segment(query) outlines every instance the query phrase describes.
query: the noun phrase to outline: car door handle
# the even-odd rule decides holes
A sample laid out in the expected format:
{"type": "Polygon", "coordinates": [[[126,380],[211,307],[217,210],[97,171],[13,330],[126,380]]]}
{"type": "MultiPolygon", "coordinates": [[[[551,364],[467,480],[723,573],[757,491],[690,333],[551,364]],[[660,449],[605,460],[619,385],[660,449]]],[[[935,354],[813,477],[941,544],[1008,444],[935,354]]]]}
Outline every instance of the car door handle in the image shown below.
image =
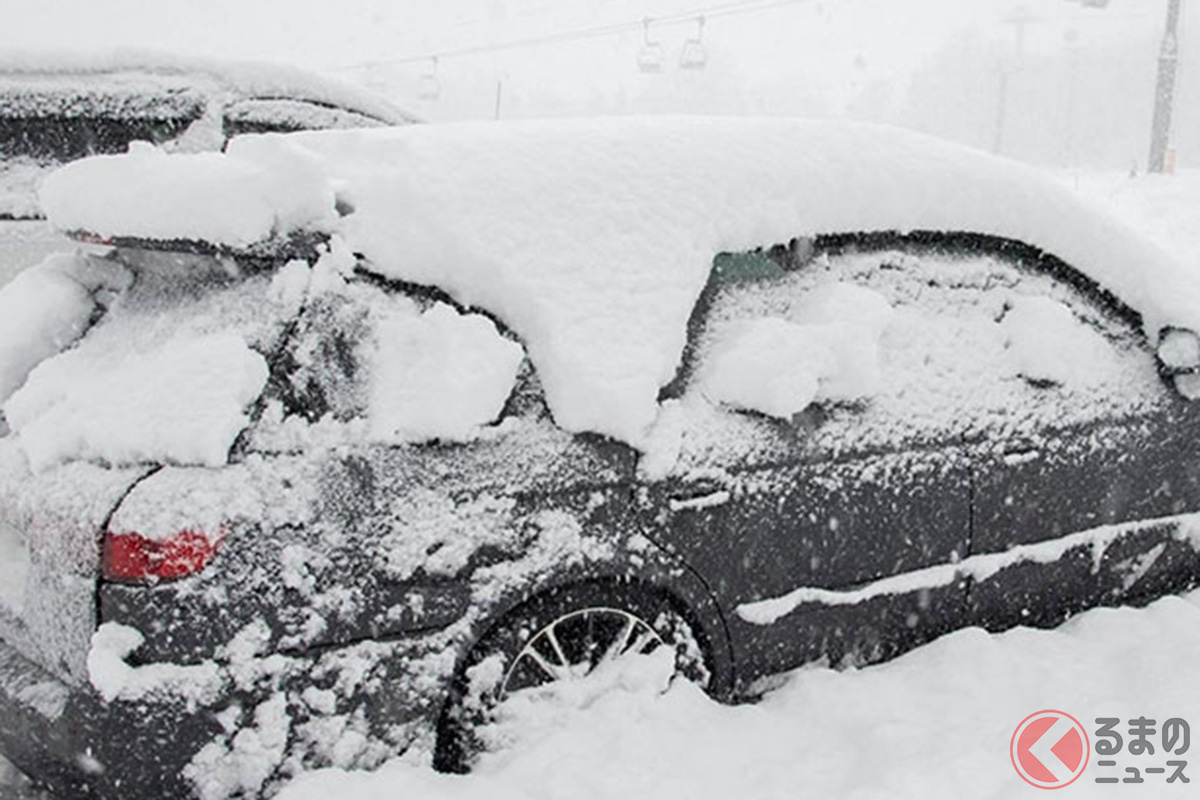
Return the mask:
{"type": "Polygon", "coordinates": [[[669,496],[668,505],[672,511],[689,510],[698,510],[724,504],[732,497],[728,487],[721,481],[709,479],[703,479],[692,483],[688,484],[669,496]]]}
{"type": "Polygon", "coordinates": [[[1014,442],[1003,446],[1001,456],[1006,465],[1015,465],[1025,463],[1037,459],[1041,454],[1041,448],[1031,442],[1014,442]]]}

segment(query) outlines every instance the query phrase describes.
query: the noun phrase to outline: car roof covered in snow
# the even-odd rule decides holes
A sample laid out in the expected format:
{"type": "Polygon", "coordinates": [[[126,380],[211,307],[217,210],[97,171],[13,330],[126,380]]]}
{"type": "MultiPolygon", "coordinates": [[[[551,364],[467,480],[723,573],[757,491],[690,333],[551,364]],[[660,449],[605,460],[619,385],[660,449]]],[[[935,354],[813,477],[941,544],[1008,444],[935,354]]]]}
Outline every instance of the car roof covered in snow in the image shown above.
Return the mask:
{"type": "Polygon", "coordinates": [[[1174,258],[1035,169],[970,148],[891,127],[775,118],[622,118],[461,124],[234,138],[224,154],[166,155],[154,150],[78,161],[46,179],[41,198],[49,216],[60,229],[167,240],[196,239],[237,247],[299,229],[326,231],[366,258],[370,269],[395,279],[441,287],[461,303],[491,311],[524,339],[557,422],[568,430],[597,432],[635,443],[642,442],[657,416],[659,389],[673,379],[686,343],[688,319],[719,252],[740,251],[820,234],[886,231],[961,231],[1017,240],[1059,257],[1141,314],[1148,336],[1174,325],[1200,330],[1200,280],[1174,258]]]}
{"type": "Polygon", "coordinates": [[[246,61],[228,61],[180,56],[141,50],[116,50],[100,53],[8,52],[0,56],[0,115],[44,114],[56,105],[69,107],[69,98],[76,98],[76,108],[86,108],[78,99],[101,92],[129,98],[121,107],[122,113],[138,114],[138,106],[132,98],[139,94],[160,104],[173,98],[184,105],[194,101],[193,91],[205,96],[228,93],[234,99],[293,99],[353,111],[383,123],[398,125],[419,121],[416,116],[371,93],[347,83],[281,64],[246,61]]]}

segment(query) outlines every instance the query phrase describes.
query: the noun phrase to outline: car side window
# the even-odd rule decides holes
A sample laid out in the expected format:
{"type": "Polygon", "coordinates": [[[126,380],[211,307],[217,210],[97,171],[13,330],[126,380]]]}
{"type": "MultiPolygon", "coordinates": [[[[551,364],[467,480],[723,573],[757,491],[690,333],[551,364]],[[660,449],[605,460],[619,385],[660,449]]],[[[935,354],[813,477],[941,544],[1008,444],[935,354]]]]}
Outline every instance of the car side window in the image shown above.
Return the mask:
{"type": "Polygon", "coordinates": [[[484,428],[508,416],[540,416],[545,414],[539,386],[520,343],[486,316],[451,305],[446,298],[410,293],[364,281],[353,281],[342,288],[311,297],[298,318],[285,350],[276,358],[269,395],[274,405],[275,424],[320,426],[341,439],[391,444],[470,440],[484,428]]]}
{"type": "Polygon", "coordinates": [[[729,413],[765,416],[808,430],[817,441],[831,448],[866,448],[924,441],[969,440],[999,433],[1009,435],[1140,415],[1170,400],[1153,356],[1135,323],[1088,288],[1022,259],[980,249],[968,250],[909,245],[884,249],[827,251],[802,263],[780,251],[719,255],[693,325],[683,398],[700,399],[729,413]]]}
{"type": "Polygon", "coordinates": [[[381,125],[379,121],[350,110],[289,98],[252,98],[231,103],[224,111],[224,126],[227,137],[248,133],[289,132],[308,130],[373,127],[381,125]]]}

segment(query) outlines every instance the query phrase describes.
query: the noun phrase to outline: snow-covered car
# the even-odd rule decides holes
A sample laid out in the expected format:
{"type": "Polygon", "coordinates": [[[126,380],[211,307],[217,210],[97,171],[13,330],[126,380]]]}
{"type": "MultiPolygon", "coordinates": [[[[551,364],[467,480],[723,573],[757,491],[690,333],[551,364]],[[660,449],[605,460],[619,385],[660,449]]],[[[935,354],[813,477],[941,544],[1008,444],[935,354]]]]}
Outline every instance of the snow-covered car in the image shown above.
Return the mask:
{"type": "Polygon", "coordinates": [[[1200,377],[1200,284],[1191,270],[1024,166],[895,129],[786,120],[654,119],[433,126],[237,137],[222,154],[169,155],[147,150],[77,161],[48,178],[41,197],[57,227],[113,243],[108,256],[56,256],[0,290],[0,399],[10,430],[0,441],[0,753],[69,796],[86,786],[103,796],[220,798],[271,791],[283,778],[322,764],[371,767],[404,750],[451,770],[468,766],[503,698],[587,673],[628,653],[673,648],[679,671],[722,700],[755,696],[773,675],[818,658],[849,666],[885,658],[960,626],[1054,625],[1086,606],[1133,603],[1195,584],[1200,572],[1200,377]]]}
{"type": "Polygon", "coordinates": [[[242,133],[401,125],[416,121],[412,115],[361,89],[279,65],[186,59],[150,53],[120,52],[104,55],[38,54],[8,55],[0,59],[0,285],[15,272],[64,247],[64,242],[42,221],[35,192],[42,177],[64,163],[89,155],[125,152],[131,141],[145,141],[182,151],[221,150],[228,138],[242,133]]]}

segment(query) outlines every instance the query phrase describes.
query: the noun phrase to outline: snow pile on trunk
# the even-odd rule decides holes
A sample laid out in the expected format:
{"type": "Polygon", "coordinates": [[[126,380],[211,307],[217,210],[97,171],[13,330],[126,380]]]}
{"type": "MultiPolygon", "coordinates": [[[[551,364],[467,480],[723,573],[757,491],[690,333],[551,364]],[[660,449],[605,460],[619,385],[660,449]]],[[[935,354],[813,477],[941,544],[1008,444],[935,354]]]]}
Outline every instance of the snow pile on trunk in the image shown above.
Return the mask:
{"type": "Polygon", "coordinates": [[[84,333],[108,293],[123,289],[130,279],[128,273],[117,264],[81,255],[53,255],[38,265],[24,271],[0,289],[0,404],[4,403],[25,381],[28,374],[40,362],[64,349],[84,333]]]}
{"type": "MultiPolygon", "coordinates": [[[[334,186],[343,207],[355,210],[335,224],[351,248],[387,277],[442,287],[462,304],[488,309],[525,340],[557,422],[567,430],[599,432],[640,445],[658,410],[658,390],[673,378],[686,340],[686,323],[718,252],[739,252],[812,234],[896,230],[966,231],[1021,240],[1061,257],[1142,313],[1150,336],[1169,324],[1200,330],[1200,282],[1181,264],[1123,226],[1080,203],[1069,191],[1027,167],[952,144],[886,127],[779,119],[760,120],[656,118],[430,126],[263,137],[256,146],[213,158],[272,168],[272,149],[316,154],[326,179],[320,199],[263,195],[284,204],[270,220],[291,218],[292,203],[316,210],[334,186]]],[[[129,155],[97,168],[87,163],[65,169],[45,190],[51,216],[60,227],[169,238],[202,236],[217,243],[237,244],[267,227],[267,208],[257,208],[254,227],[225,213],[246,187],[245,166],[221,168],[220,180],[184,165],[172,169],[173,195],[148,202],[120,188],[143,174],[149,155],[129,155]],[[178,212],[193,180],[208,207],[178,212]]]]}
{"type": "Polygon", "coordinates": [[[113,352],[103,359],[88,351],[73,350],[41,363],[30,375],[24,387],[8,399],[3,409],[34,471],[41,471],[65,460],[89,459],[118,464],[157,462],[218,466],[224,465],[234,440],[247,423],[246,408],[259,396],[267,380],[267,362],[235,333],[174,337],[145,352],[113,352]]]}
{"type": "Polygon", "coordinates": [[[700,377],[703,394],[711,401],[787,419],[818,400],[855,401],[876,393],[880,382],[879,345],[893,310],[886,298],[872,290],[838,282],[815,290],[793,312],[800,324],[776,317],[735,321],[717,335],[700,377]]]}
{"type": "Polygon", "coordinates": [[[414,307],[396,309],[378,324],[371,360],[371,392],[369,414],[372,438],[382,441],[469,440],[478,428],[497,419],[512,391],[524,353],[520,345],[502,337],[491,320],[479,314],[461,315],[449,305],[439,304],[419,315],[414,307]]]}
{"type": "MultiPolygon", "coordinates": [[[[504,800],[687,798],[694,800],[825,798],[1029,798],[1036,795],[1014,770],[1007,751],[1013,731],[1026,715],[1047,708],[1060,709],[1083,721],[1090,732],[1097,717],[1132,719],[1145,715],[1162,723],[1175,716],[1194,723],[1200,704],[1200,685],[1179,667],[1200,662],[1200,593],[1162,599],[1145,609],[1104,609],[1087,612],[1054,630],[1020,628],[992,636],[977,627],[958,631],[893,661],[862,669],[807,668],[791,673],[783,684],[755,704],[726,706],[715,703],[691,684],[677,680],[663,694],[660,663],[648,658],[620,681],[602,672],[594,682],[602,692],[572,687],[525,702],[515,695],[506,706],[496,738],[509,742],[465,776],[439,774],[408,759],[395,759],[373,774],[332,769],[302,776],[279,794],[279,800],[323,800],[332,796],[384,800],[405,797],[504,800]]],[[[1124,766],[1163,766],[1162,750],[1135,758],[1122,750],[1118,767],[1100,767],[1092,760],[1070,796],[1109,798],[1114,794],[1095,777],[1125,777],[1124,766]]],[[[1146,775],[1145,796],[1174,797],[1188,791],[1165,783],[1167,775],[1146,775]]]]}
{"type": "Polygon", "coordinates": [[[299,150],[266,146],[260,138],[249,137],[232,141],[225,153],[170,154],[147,143],[133,142],[127,155],[90,157],[67,165],[42,181],[40,206],[61,230],[81,230],[104,236],[127,236],[154,239],[191,239],[242,247],[303,227],[320,228],[335,216],[333,192],[319,167],[299,150]]]}

